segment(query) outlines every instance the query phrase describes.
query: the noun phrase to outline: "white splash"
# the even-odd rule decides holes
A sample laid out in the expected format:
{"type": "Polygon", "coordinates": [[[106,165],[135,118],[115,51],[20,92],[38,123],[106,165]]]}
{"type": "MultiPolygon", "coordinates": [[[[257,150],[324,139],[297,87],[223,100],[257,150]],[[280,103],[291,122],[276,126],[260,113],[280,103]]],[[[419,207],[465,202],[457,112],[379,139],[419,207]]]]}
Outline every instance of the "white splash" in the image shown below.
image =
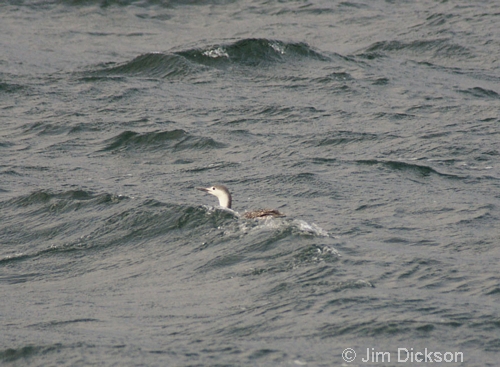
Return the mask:
{"type": "Polygon", "coordinates": [[[229,56],[227,52],[222,48],[218,47],[218,48],[207,50],[201,54],[203,55],[212,58],[226,57],[229,58],[229,56]]]}
{"type": "Polygon", "coordinates": [[[285,54],[285,50],[283,46],[277,43],[270,43],[270,45],[274,50],[282,55],[285,54]]]}
{"type": "Polygon", "coordinates": [[[329,233],[314,223],[310,224],[302,220],[294,220],[294,222],[301,231],[324,237],[330,237],[329,233]]]}

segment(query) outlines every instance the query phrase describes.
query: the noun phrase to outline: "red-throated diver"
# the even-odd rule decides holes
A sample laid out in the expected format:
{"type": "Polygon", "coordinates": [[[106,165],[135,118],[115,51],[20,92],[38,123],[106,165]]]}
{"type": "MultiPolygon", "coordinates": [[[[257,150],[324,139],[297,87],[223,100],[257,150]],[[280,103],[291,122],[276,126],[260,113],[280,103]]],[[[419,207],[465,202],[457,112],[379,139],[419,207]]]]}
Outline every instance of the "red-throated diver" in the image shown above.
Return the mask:
{"type": "MultiPolygon", "coordinates": [[[[198,190],[203,191],[210,194],[215,196],[219,199],[219,203],[221,207],[231,209],[232,199],[230,192],[224,185],[215,185],[208,188],[197,188],[198,190]]],[[[262,209],[254,211],[246,212],[243,215],[244,218],[251,219],[255,218],[278,217],[284,217],[285,215],[274,209],[262,209]]]]}

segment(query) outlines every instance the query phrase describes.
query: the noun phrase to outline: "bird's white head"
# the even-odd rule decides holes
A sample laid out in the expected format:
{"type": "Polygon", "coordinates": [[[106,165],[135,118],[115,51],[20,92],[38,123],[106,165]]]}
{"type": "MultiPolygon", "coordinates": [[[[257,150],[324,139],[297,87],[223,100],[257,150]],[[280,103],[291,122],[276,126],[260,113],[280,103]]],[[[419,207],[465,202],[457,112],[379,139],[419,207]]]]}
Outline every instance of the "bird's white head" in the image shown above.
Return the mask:
{"type": "Polygon", "coordinates": [[[197,188],[198,190],[203,191],[210,194],[215,196],[219,199],[219,203],[221,207],[227,208],[231,208],[232,200],[231,194],[230,193],[226,186],[220,185],[216,185],[206,188],[197,188]]]}

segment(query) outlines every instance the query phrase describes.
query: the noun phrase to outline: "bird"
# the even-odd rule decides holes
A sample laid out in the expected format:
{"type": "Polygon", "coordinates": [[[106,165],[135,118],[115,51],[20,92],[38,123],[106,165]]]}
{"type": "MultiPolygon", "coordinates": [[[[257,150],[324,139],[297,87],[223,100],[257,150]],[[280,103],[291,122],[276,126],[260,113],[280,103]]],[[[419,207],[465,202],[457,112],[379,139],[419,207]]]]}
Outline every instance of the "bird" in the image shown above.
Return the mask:
{"type": "MultiPolygon", "coordinates": [[[[216,196],[219,200],[220,206],[224,208],[231,209],[232,202],[232,198],[231,194],[226,186],[222,185],[216,185],[206,188],[196,188],[196,189],[207,193],[216,196]]],[[[247,219],[261,218],[276,217],[285,217],[285,215],[275,209],[258,209],[260,210],[249,211],[244,213],[243,217],[247,219]]]]}

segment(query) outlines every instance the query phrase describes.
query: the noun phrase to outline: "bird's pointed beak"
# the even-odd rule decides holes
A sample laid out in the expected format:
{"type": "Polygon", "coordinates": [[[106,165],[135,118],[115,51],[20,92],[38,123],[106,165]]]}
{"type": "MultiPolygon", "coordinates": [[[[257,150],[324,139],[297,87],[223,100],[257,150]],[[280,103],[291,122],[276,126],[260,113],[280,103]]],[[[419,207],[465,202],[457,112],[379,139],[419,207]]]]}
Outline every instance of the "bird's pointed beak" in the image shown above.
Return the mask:
{"type": "Polygon", "coordinates": [[[197,187],[196,189],[201,191],[208,192],[208,189],[206,188],[201,188],[197,187]]]}

